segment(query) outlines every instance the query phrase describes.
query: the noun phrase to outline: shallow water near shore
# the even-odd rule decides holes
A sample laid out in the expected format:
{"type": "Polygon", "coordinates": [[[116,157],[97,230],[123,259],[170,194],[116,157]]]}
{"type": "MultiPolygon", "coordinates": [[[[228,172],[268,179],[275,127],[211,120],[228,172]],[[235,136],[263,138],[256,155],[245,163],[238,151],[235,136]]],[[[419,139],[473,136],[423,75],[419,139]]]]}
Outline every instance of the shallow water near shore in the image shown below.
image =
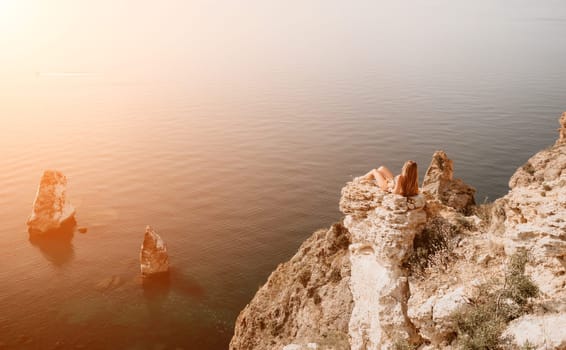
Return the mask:
{"type": "Polygon", "coordinates": [[[406,159],[418,161],[421,179],[435,150],[444,149],[455,164],[455,176],[476,187],[478,203],[505,195],[509,178],[531,155],[555,142],[558,115],[566,108],[566,8],[559,2],[544,2],[536,8],[527,1],[475,2],[461,8],[446,1],[416,4],[386,5],[363,1],[364,6],[330,3],[317,13],[318,25],[295,4],[276,9],[280,14],[256,46],[266,51],[246,52],[247,43],[203,52],[202,56],[212,55],[206,69],[199,69],[205,59],[186,52],[174,63],[156,54],[153,69],[133,70],[102,69],[93,74],[38,74],[32,70],[12,74],[0,81],[0,169],[0,282],[0,344],[7,348],[226,349],[238,314],[277,265],[289,259],[311,232],[341,219],[337,206],[343,184],[383,163],[397,173],[406,159]],[[51,241],[29,239],[25,225],[41,175],[44,169],[59,169],[69,178],[68,194],[77,211],[77,225],[89,228],[85,235],[75,231],[69,238],[51,241]],[[139,277],[139,250],[147,224],[152,225],[168,244],[172,269],[169,279],[143,283],[139,277]],[[385,32],[397,30],[395,41],[385,32]],[[429,6],[448,7],[444,13],[429,6]],[[398,22],[384,17],[384,10],[398,22]]]}

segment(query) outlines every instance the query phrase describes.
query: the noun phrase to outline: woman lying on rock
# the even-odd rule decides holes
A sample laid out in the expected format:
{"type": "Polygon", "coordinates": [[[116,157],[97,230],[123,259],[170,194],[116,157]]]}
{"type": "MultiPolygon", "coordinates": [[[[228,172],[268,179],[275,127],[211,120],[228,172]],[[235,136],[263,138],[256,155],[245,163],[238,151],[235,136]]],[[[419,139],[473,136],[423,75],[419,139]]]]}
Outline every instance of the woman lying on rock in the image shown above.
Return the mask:
{"type": "Polygon", "coordinates": [[[384,166],[380,166],[379,168],[373,169],[361,178],[368,180],[376,180],[378,185],[382,190],[408,197],[417,195],[419,193],[418,186],[418,176],[417,165],[414,161],[410,160],[404,164],[400,175],[394,177],[390,170],[384,166]]]}

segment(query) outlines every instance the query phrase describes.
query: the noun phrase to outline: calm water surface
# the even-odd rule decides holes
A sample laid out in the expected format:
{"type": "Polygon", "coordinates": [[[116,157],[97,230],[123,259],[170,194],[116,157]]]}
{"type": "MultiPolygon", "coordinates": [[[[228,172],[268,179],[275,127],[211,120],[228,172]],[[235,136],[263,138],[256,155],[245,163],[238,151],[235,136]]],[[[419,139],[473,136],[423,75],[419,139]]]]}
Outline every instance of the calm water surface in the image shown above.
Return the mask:
{"type": "MultiPolygon", "coordinates": [[[[226,349],[237,315],[276,266],[292,256],[302,241],[317,229],[339,220],[339,192],[345,182],[383,163],[398,171],[407,158],[419,162],[421,178],[435,149],[444,149],[455,162],[455,174],[476,187],[478,203],[505,195],[509,176],[535,152],[555,142],[558,115],[566,108],[566,12],[562,2],[474,2],[461,8],[449,2],[418,2],[390,7],[368,1],[359,6],[320,1],[321,11],[294,3],[263,20],[259,52],[249,53],[242,43],[202,53],[191,67],[192,53],[179,54],[173,70],[169,60],[156,53],[152,70],[115,72],[104,70],[87,75],[36,74],[35,70],[3,78],[0,94],[0,282],[0,343],[6,348],[226,349]],[[69,179],[68,194],[77,211],[78,225],[89,227],[86,235],[76,232],[70,242],[29,242],[25,224],[43,169],[61,169],[69,179]],[[172,272],[169,282],[143,286],[138,277],[138,256],[145,226],[151,223],[169,246],[172,272]],[[198,70],[206,55],[210,55],[208,70],[198,70]],[[114,277],[115,284],[105,289],[104,283],[114,277]]],[[[243,5],[242,13],[258,7],[243,5]]]]}

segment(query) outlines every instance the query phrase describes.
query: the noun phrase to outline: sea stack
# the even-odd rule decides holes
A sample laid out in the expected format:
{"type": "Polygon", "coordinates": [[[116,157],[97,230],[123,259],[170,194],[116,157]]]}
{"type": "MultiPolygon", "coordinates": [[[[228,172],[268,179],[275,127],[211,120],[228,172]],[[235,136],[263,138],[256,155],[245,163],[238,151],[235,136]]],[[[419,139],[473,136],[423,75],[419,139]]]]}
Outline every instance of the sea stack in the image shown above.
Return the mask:
{"type": "Polygon", "coordinates": [[[74,221],[75,210],[66,196],[67,179],[61,172],[54,170],[46,170],[42,176],[33,205],[33,211],[27,222],[29,234],[44,234],[59,229],[63,224],[70,223],[74,221]]]}
{"type": "Polygon", "coordinates": [[[163,239],[155,232],[151,226],[147,226],[145,231],[144,240],[141,247],[140,258],[140,264],[142,277],[148,277],[152,275],[168,272],[169,268],[167,248],[163,239]]]}

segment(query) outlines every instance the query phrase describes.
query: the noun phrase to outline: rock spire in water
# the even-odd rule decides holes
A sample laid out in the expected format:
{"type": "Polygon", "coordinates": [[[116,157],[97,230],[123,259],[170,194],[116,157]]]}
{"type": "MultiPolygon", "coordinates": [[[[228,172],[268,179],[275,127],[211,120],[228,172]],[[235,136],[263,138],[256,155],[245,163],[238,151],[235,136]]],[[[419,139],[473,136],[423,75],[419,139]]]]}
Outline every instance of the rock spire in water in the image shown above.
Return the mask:
{"type": "Polygon", "coordinates": [[[144,240],[141,247],[140,258],[140,264],[142,276],[147,277],[151,275],[168,272],[169,268],[167,246],[161,237],[155,232],[151,226],[147,226],[145,231],[144,240]]]}
{"type": "Polygon", "coordinates": [[[63,224],[74,221],[75,210],[67,198],[66,193],[67,179],[61,172],[54,170],[48,170],[43,173],[33,205],[32,213],[27,222],[29,232],[32,234],[44,234],[59,229],[63,224]]]}

